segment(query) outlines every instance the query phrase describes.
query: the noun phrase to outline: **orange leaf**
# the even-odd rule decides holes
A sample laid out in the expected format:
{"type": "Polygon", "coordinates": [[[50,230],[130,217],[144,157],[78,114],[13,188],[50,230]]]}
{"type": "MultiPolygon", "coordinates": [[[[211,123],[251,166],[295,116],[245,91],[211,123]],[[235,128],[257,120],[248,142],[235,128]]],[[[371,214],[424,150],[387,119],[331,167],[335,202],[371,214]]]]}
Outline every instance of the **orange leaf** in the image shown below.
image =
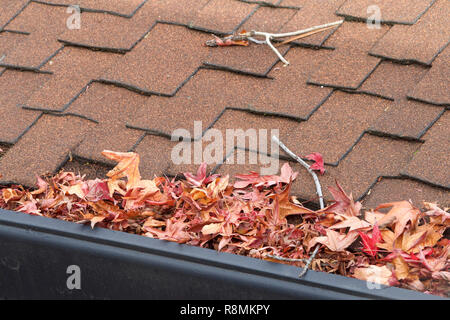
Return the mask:
{"type": "Polygon", "coordinates": [[[139,165],[140,159],[138,154],[133,152],[117,152],[106,150],[102,151],[102,155],[111,160],[118,162],[118,164],[111,170],[107,174],[107,176],[113,179],[118,179],[123,177],[127,177],[127,190],[135,186],[141,179],[139,171],[139,165]]]}

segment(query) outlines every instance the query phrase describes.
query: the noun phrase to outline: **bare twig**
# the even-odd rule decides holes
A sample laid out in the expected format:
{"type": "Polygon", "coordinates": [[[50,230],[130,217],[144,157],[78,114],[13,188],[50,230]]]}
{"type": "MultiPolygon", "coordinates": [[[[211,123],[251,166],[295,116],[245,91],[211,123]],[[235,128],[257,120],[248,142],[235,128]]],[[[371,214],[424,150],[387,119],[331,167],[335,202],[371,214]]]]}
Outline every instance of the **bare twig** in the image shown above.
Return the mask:
{"type": "MultiPolygon", "coordinates": [[[[287,153],[294,159],[307,169],[307,170],[312,176],[315,183],[317,193],[319,197],[320,208],[324,210],[324,205],[322,191],[321,186],[319,180],[317,176],[307,163],[304,161],[283,144],[276,136],[272,136],[272,140],[276,143],[287,153]]],[[[302,271],[299,276],[300,278],[304,276],[309,268],[318,251],[320,247],[320,244],[317,244],[313,252],[307,261],[302,271]]]]}
{"type": "Polygon", "coordinates": [[[297,259],[287,258],[279,256],[273,255],[266,255],[266,257],[277,260],[289,262],[304,262],[307,260],[305,259],[297,259]]]}
{"type": "Polygon", "coordinates": [[[276,47],[280,47],[281,46],[297,40],[310,36],[314,34],[318,33],[334,28],[334,26],[329,26],[322,29],[320,29],[299,35],[292,37],[276,45],[276,47]]]}
{"type": "Polygon", "coordinates": [[[322,209],[326,206],[324,206],[323,197],[321,186],[318,178],[316,174],[310,167],[307,163],[295,154],[282,143],[276,136],[272,136],[272,140],[278,144],[281,148],[304,167],[306,168],[313,178],[316,188],[317,195],[319,196],[319,201],[321,209],[322,209]]]}
{"type": "Polygon", "coordinates": [[[299,36],[303,34],[307,34],[315,31],[320,32],[328,29],[329,28],[337,26],[343,23],[343,19],[339,21],[337,21],[330,23],[326,24],[312,27],[305,29],[287,33],[282,33],[278,34],[263,32],[256,31],[252,31],[247,35],[250,37],[257,36],[261,36],[265,38],[266,42],[269,46],[277,55],[280,59],[285,65],[289,65],[289,63],[281,54],[272,44],[270,40],[288,37],[292,37],[299,36]]]}
{"type": "Polygon", "coordinates": [[[254,31],[247,32],[243,31],[240,33],[227,36],[223,38],[216,37],[212,40],[208,40],[206,43],[207,46],[215,47],[219,46],[242,45],[248,45],[248,40],[257,44],[267,44],[271,49],[285,65],[289,65],[289,63],[276,48],[272,43],[271,40],[289,37],[295,37],[285,41],[282,44],[288,43],[300,38],[324,31],[342,24],[344,20],[334,22],[316,26],[301,30],[285,33],[273,33],[254,31]],[[258,40],[253,37],[264,37],[264,40],[258,40]]]}

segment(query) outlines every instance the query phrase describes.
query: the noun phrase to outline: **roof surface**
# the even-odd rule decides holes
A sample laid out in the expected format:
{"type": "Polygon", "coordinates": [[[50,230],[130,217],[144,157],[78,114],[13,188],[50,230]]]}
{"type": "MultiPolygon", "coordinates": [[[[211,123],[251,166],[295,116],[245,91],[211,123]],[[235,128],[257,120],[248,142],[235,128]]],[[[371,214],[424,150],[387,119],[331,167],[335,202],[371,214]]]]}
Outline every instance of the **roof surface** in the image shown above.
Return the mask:
{"type": "MultiPolygon", "coordinates": [[[[263,1],[211,0],[79,0],[81,11],[80,29],[69,29],[67,24],[75,11],[67,8],[73,0],[0,0],[0,142],[2,150],[0,164],[3,183],[35,184],[35,174],[52,173],[62,168],[101,177],[113,165],[101,156],[101,150],[136,151],[141,155],[141,173],[148,177],[163,174],[173,175],[187,170],[194,171],[198,165],[174,165],[170,155],[177,142],[169,139],[173,129],[184,128],[195,138],[194,121],[202,121],[203,135],[210,127],[224,132],[228,129],[278,129],[280,140],[301,157],[316,151],[323,155],[327,171],[320,179],[323,186],[333,185],[336,179],[367,206],[389,201],[410,199],[419,206],[423,199],[449,206],[450,102],[449,77],[450,1],[446,0],[269,0],[263,1]],[[222,35],[245,29],[272,32],[288,32],[343,19],[346,21],[337,28],[302,39],[279,49],[290,63],[288,67],[283,66],[268,46],[262,45],[211,48],[202,45],[215,34],[222,35]],[[381,14],[380,28],[369,28],[365,20],[373,14],[368,8],[375,4],[381,14]]],[[[317,201],[313,182],[305,170],[292,161],[294,169],[301,172],[291,191],[302,199],[317,201]]],[[[258,169],[266,159],[261,155],[258,164],[239,165],[227,163],[209,168],[232,175],[258,169]]],[[[236,149],[226,158],[241,154],[249,157],[255,152],[236,149]]],[[[208,144],[204,135],[200,144],[208,144]]]]}

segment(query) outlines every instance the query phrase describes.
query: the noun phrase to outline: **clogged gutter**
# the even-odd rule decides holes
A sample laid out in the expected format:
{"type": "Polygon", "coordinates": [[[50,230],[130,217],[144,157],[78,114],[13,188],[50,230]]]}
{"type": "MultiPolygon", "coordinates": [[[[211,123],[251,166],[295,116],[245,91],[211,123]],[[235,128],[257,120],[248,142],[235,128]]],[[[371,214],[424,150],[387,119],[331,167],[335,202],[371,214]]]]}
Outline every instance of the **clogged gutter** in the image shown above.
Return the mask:
{"type": "Polygon", "coordinates": [[[426,211],[420,210],[407,201],[381,204],[373,210],[361,212],[361,204],[355,201],[337,183],[337,188],[329,187],[335,201],[323,209],[313,210],[304,207],[290,192],[291,185],[297,175],[286,162],[282,167],[280,175],[262,176],[255,172],[235,176],[235,183],[230,183],[229,176],[208,175],[204,163],[195,174],[185,172],[183,180],[171,180],[165,177],[156,177],[151,180],[142,179],[139,172],[139,155],[131,152],[127,153],[104,151],[103,155],[119,164],[107,174],[107,179],[88,180],[72,172],[61,172],[53,176],[38,179],[36,190],[28,190],[21,186],[4,187],[0,191],[0,208],[79,223],[88,223],[93,227],[100,227],[262,259],[303,267],[316,246],[318,250],[311,264],[313,270],[339,274],[382,284],[412,289],[445,297],[448,293],[450,276],[449,267],[450,242],[444,235],[450,224],[450,213],[433,203],[425,203],[426,211]],[[386,214],[378,210],[389,208],[386,214]]]}

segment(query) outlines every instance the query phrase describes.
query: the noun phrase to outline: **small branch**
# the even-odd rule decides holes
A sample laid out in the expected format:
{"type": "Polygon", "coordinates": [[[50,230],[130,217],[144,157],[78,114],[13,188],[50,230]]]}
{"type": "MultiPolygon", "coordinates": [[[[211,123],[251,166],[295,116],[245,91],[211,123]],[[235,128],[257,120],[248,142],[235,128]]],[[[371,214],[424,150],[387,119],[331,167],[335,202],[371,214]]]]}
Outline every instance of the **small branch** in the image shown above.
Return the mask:
{"type": "Polygon", "coordinates": [[[288,37],[298,37],[286,40],[284,43],[288,43],[302,37],[306,37],[315,33],[321,32],[342,24],[344,20],[334,22],[316,26],[305,29],[287,33],[272,33],[256,31],[244,32],[237,34],[230,35],[223,38],[215,36],[215,39],[206,41],[206,46],[215,47],[219,46],[223,46],[242,45],[247,46],[249,41],[253,42],[257,44],[266,44],[274,51],[277,56],[285,65],[289,65],[289,63],[276,48],[270,40],[288,37]],[[266,40],[258,40],[253,37],[259,36],[264,38],[266,40]]]}
{"type": "Polygon", "coordinates": [[[270,255],[266,255],[266,257],[277,260],[288,262],[307,262],[306,259],[299,259],[285,258],[280,256],[270,255]]]}
{"type": "Polygon", "coordinates": [[[318,178],[316,174],[310,167],[307,163],[295,154],[282,143],[276,136],[272,136],[272,140],[278,144],[281,148],[304,167],[306,168],[313,178],[315,184],[316,190],[316,192],[319,197],[319,201],[321,209],[322,209],[326,206],[324,206],[323,197],[321,186],[318,178]]]}
{"type": "Polygon", "coordinates": [[[311,34],[327,30],[332,27],[342,24],[345,20],[341,20],[330,23],[312,27],[305,29],[287,33],[274,34],[265,32],[253,31],[247,34],[248,37],[259,36],[265,37],[266,41],[265,41],[274,52],[285,65],[289,65],[289,63],[273,45],[270,41],[271,39],[275,39],[288,37],[292,37],[299,36],[303,34],[311,34]]]}
{"type": "MultiPolygon", "coordinates": [[[[315,183],[316,188],[316,192],[319,197],[320,208],[324,210],[324,205],[322,191],[321,186],[319,180],[317,176],[306,162],[304,161],[283,144],[276,136],[272,136],[272,140],[276,143],[287,153],[294,159],[307,169],[307,170],[312,176],[315,183]]],[[[320,244],[317,244],[313,252],[307,261],[300,274],[299,277],[300,278],[304,276],[309,268],[318,251],[320,247],[320,244]]]]}

